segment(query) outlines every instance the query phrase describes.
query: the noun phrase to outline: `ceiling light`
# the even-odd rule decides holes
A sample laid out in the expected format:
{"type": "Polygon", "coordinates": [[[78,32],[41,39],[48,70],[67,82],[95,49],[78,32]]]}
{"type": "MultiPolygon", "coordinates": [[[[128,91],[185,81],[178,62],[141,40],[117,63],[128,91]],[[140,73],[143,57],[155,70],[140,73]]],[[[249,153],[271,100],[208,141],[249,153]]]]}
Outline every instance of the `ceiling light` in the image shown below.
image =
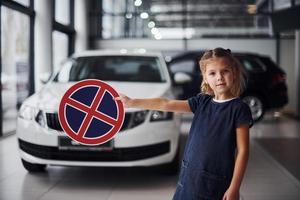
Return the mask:
{"type": "Polygon", "coordinates": [[[155,27],[155,23],[152,21],[151,20],[148,24],[149,29],[150,28],[154,28],[155,27]]]}
{"type": "Polygon", "coordinates": [[[155,34],[159,33],[159,30],[158,29],[154,27],[154,28],[151,29],[151,33],[155,35],[155,34]]]}
{"type": "Polygon", "coordinates": [[[159,40],[162,39],[161,33],[160,35],[159,33],[154,35],[155,39],[159,40]]]}
{"type": "Polygon", "coordinates": [[[132,14],[130,13],[126,13],[125,17],[128,19],[131,19],[132,18],[132,14]]]}
{"type": "Polygon", "coordinates": [[[135,0],[134,4],[137,8],[138,7],[142,5],[142,1],[140,0],[135,0]]]}
{"type": "Polygon", "coordinates": [[[141,18],[143,19],[147,19],[149,16],[147,12],[142,12],[140,15],[141,18]]]}

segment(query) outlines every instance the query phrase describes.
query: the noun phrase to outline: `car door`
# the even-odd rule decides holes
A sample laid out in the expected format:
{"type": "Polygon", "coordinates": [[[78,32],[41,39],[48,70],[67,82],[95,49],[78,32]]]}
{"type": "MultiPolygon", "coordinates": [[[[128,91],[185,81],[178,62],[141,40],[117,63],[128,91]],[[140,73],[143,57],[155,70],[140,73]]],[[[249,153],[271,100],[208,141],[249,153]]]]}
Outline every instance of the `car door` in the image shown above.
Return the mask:
{"type": "Polygon", "coordinates": [[[182,72],[190,76],[191,77],[191,81],[186,83],[180,84],[181,85],[175,83],[174,85],[175,85],[177,92],[177,98],[182,99],[186,99],[199,93],[201,81],[202,79],[200,75],[200,70],[196,59],[192,57],[188,57],[183,59],[173,60],[168,67],[173,77],[176,72],[182,72]],[[177,91],[180,90],[180,92],[177,91]]]}

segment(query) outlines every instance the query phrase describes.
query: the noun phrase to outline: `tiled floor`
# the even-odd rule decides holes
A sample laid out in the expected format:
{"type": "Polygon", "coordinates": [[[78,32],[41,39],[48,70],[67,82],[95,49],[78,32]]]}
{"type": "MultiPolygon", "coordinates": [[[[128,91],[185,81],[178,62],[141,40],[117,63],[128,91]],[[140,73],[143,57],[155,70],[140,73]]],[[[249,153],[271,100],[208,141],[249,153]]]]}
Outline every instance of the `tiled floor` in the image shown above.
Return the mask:
{"type": "MultiPolygon", "coordinates": [[[[46,173],[30,174],[22,167],[18,154],[16,139],[15,135],[0,139],[0,200],[36,200],[34,199],[45,200],[61,199],[84,200],[116,200],[120,199],[124,200],[128,199],[133,200],[162,200],[171,199],[176,186],[177,176],[172,176],[162,175],[152,168],[99,168],[77,167],[64,167],[52,166],[48,168],[46,173]]],[[[241,189],[242,199],[247,200],[300,200],[300,182],[281,164],[280,159],[272,156],[264,145],[256,141],[261,139],[282,138],[300,138],[300,121],[286,118],[274,119],[269,117],[262,122],[254,126],[251,130],[251,151],[248,169],[241,189]]],[[[187,120],[182,126],[182,144],[186,139],[186,135],[190,125],[187,120]]],[[[298,152],[294,152],[290,157],[296,159],[300,158],[298,152]]]]}
{"type": "Polygon", "coordinates": [[[259,139],[256,139],[259,145],[260,145],[275,159],[285,168],[296,178],[300,181],[300,161],[299,157],[300,149],[300,138],[263,138],[259,139]],[[296,156],[291,156],[291,155],[295,155],[296,156]]]}

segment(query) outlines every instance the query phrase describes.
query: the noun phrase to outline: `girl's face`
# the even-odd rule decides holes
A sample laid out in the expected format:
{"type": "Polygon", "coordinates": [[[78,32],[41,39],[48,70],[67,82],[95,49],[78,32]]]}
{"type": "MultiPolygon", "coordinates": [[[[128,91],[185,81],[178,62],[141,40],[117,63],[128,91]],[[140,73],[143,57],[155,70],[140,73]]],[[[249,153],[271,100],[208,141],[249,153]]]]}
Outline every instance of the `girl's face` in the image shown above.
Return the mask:
{"type": "Polygon", "coordinates": [[[216,99],[221,99],[232,98],[233,96],[231,93],[230,89],[232,88],[234,79],[233,76],[233,72],[232,68],[229,64],[228,60],[223,58],[215,58],[210,61],[206,66],[204,79],[207,84],[209,84],[210,87],[213,91],[216,99]]]}

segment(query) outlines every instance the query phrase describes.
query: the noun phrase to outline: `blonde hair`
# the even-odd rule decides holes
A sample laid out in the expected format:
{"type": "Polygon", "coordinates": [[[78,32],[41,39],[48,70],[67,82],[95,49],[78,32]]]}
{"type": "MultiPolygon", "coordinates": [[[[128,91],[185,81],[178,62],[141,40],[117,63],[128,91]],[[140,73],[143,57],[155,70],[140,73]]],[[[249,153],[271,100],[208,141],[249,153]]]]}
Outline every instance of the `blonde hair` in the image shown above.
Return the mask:
{"type": "Polygon", "coordinates": [[[219,47],[211,50],[206,51],[201,58],[199,62],[200,66],[200,68],[203,78],[200,88],[202,93],[208,94],[209,95],[214,96],[214,93],[210,86],[205,82],[204,77],[207,65],[212,59],[221,58],[227,59],[227,60],[230,64],[230,66],[232,70],[234,79],[233,84],[233,86],[230,91],[231,91],[232,95],[236,97],[240,96],[243,91],[245,87],[244,72],[240,62],[231,54],[231,50],[229,49],[224,49],[219,47]]]}

